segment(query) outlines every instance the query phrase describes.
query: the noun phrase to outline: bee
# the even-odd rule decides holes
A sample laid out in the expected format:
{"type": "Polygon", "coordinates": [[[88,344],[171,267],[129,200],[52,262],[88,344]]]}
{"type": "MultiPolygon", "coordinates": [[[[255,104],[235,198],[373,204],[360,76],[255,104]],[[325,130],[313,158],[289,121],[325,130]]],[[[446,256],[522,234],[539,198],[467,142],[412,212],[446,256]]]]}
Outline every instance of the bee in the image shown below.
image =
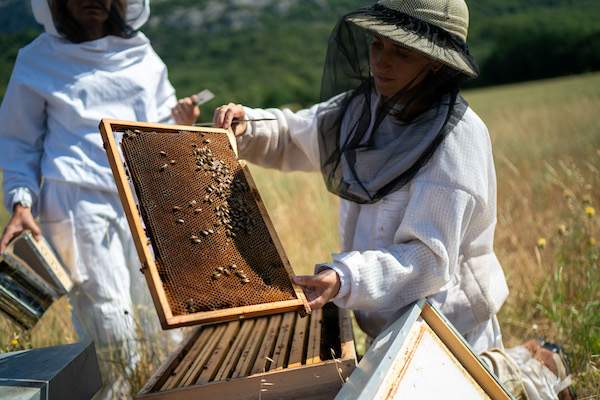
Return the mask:
{"type": "Polygon", "coordinates": [[[180,219],[182,218],[178,219],[177,218],[176,223],[180,224],[184,224],[185,223],[184,219],[180,219]]]}
{"type": "Polygon", "coordinates": [[[215,271],[214,273],[213,271],[212,278],[214,280],[218,280],[221,276],[221,274],[220,273],[215,271]]]}
{"type": "Polygon", "coordinates": [[[167,164],[162,164],[164,165],[161,165],[159,169],[161,172],[165,170],[168,166],[167,164]]]}
{"type": "Polygon", "coordinates": [[[172,208],[173,212],[180,211],[181,211],[182,208],[179,206],[173,206],[172,208]]]}
{"type": "Polygon", "coordinates": [[[168,156],[166,155],[168,154],[164,151],[160,151],[159,154],[164,157],[168,156]]]}
{"type": "Polygon", "coordinates": [[[171,161],[170,159],[170,164],[172,165],[176,164],[176,160],[172,159],[171,161]]]}

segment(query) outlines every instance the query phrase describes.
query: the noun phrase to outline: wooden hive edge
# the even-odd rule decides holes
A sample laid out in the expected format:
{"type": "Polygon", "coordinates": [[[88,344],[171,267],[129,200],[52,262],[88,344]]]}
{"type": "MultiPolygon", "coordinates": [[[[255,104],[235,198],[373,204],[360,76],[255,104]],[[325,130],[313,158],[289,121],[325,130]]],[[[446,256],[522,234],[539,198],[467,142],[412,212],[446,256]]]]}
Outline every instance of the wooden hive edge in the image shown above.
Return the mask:
{"type": "Polygon", "coordinates": [[[281,260],[288,275],[297,298],[301,300],[305,313],[309,314],[311,310],[303,290],[300,286],[294,283],[293,278],[295,274],[272,222],[260,195],[258,189],[246,164],[243,160],[238,161],[253,195],[256,203],[265,223],[281,260]]]}
{"type": "MultiPolygon", "coordinates": [[[[163,329],[169,329],[168,321],[172,316],[172,311],[169,304],[161,282],[154,258],[147,247],[148,238],[145,233],[141,223],[142,219],[134,199],[135,198],[128,182],[124,166],[124,162],[119,151],[114,135],[113,124],[115,129],[119,129],[124,126],[131,127],[131,122],[125,122],[130,125],[123,125],[123,121],[102,119],[99,126],[104,145],[122,204],[132,235],[135,246],[142,265],[142,271],[147,281],[150,293],[157,311],[160,322],[163,329]]],[[[145,126],[153,125],[145,123],[145,126]]]]}
{"type": "Polygon", "coordinates": [[[209,398],[226,398],[230,400],[248,400],[257,398],[261,387],[276,393],[294,393],[303,388],[310,387],[314,389],[327,387],[331,390],[333,395],[339,390],[347,378],[355,368],[355,360],[328,360],[318,364],[308,365],[296,368],[279,370],[256,374],[250,376],[178,388],[162,392],[141,392],[135,398],[141,400],[147,399],[162,400],[195,400],[202,396],[209,398]]]}
{"type": "Polygon", "coordinates": [[[232,321],[282,313],[292,311],[303,310],[303,302],[299,299],[293,300],[288,300],[247,306],[230,308],[221,310],[209,311],[180,316],[173,316],[168,319],[167,323],[170,328],[174,328],[202,324],[207,324],[221,322],[228,322],[232,321]]]}

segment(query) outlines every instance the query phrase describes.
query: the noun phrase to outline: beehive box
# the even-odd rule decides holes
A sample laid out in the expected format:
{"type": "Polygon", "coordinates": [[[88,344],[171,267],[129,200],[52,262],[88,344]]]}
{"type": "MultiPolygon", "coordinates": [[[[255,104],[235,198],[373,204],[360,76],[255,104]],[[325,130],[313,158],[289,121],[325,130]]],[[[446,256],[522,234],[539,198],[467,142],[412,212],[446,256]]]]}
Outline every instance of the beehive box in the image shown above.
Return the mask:
{"type": "Polygon", "coordinates": [[[204,326],[194,331],[189,337],[152,377],[138,395],[138,399],[184,400],[191,399],[265,400],[282,399],[333,399],[356,365],[356,359],[349,313],[329,304],[322,310],[316,310],[304,317],[297,312],[292,312],[204,326]]]}
{"type": "Polygon", "coordinates": [[[237,158],[234,138],[226,130],[108,120],[102,120],[100,128],[105,147],[147,282],[163,328],[218,322],[291,311],[310,312],[303,290],[292,282],[293,271],[285,254],[245,163],[237,158]]]}
{"type": "Polygon", "coordinates": [[[378,400],[401,399],[452,399],[513,400],[514,398],[461,335],[434,305],[423,299],[405,308],[395,321],[376,337],[345,385],[336,396],[334,400],[378,400]]]}

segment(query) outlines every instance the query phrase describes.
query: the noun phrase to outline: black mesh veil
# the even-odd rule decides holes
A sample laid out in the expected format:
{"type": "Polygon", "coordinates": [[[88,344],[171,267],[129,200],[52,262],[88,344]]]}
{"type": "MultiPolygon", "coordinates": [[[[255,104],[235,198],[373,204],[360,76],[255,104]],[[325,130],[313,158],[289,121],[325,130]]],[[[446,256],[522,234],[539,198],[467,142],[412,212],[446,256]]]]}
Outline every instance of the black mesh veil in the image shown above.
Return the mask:
{"type": "Polygon", "coordinates": [[[453,60],[457,58],[476,71],[477,67],[463,40],[437,27],[380,5],[376,5],[347,14],[339,21],[330,36],[321,86],[321,102],[317,111],[321,168],[328,190],[341,197],[359,203],[375,203],[388,193],[399,189],[412,179],[431,157],[447,135],[461,119],[467,108],[466,102],[459,94],[460,85],[470,76],[454,66],[453,60]],[[383,35],[406,47],[423,53],[441,62],[442,67],[434,72],[429,69],[423,71],[395,95],[385,98],[377,94],[369,62],[370,45],[374,34],[380,32],[377,26],[394,27],[390,35],[383,35]],[[356,23],[356,18],[369,21],[368,27],[356,23]],[[390,131],[394,131],[394,136],[389,138],[390,131]]]}
{"type": "MultiPolygon", "coordinates": [[[[90,0],[90,2],[95,2],[97,6],[106,10],[108,17],[104,24],[108,34],[128,38],[133,36],[136,32],[129,23],[130,15],[128,15],[128,0],[113,0],[110,4],[110,9],[106,9],[105,1],[99,0],[90,0]]],[[[69,40],[76,43],[86,41],[85,30],[71,14],[67,6],[67,0],[48,0],[48,4],[57,30],[69,40]]],[[[130,7],[136,13],[143,13],[143,7],[130,7]]]]}

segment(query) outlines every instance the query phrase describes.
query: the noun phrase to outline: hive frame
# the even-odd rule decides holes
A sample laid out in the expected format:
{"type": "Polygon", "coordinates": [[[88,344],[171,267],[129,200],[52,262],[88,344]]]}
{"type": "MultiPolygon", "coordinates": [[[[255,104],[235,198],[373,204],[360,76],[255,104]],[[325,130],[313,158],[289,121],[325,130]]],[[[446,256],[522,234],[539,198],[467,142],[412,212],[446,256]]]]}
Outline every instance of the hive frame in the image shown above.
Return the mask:
{"type": "Polygon", "coordinates": [[[139,400],[194,400],[200,398],[207,398],[239,400],[274,399],[290,398],[319,399],[332,399],[356,366],[356,354],[352,329],[352,319],[348,310],[338,309],[337,322],[339,326],[340,344],[341,353],[338,358],[319,361],[314,363],[289,367],[220,381],[175,388],[164,391],[157,391],[170,376],[178,365],[184,353],[188,351],[197,337],[198,330],[193,331],[165,361],[147,382],[135,398],[139,400]],[[268,388],[268,392],[263,393],[260,397],[261,388],[268,388]]]}
{"type": "Polygon", "coordinates": [[[163,329],[170,329],[185,326],[226,321],[264,315],[300,310],[310,314],[310,308],[302,289],[291,280],[294,273],[277,234],[268,215],[246,164],[242,159],[238,161],[250,188],[254,195],[262,217],[268,229],[274,245],[289,276],[297,299],[282,301],[210,311],[197,312],[193,314],[174,316],[163,287],[153,255],[147,245],[148,239],[142,224],[142,219],[126,174],[123,160],[114,136],[114,132],[128,129],[176,134],[180,131],[197,132],[209,132],[226,134],[237,157],[237,147],[235,138],[231,132],[223,129],[138,122],[108,119],[102,119],[99,127],[109,162],[132,235],[136,249],[142,265],[141,270],[145,277],[163,329]]]}

